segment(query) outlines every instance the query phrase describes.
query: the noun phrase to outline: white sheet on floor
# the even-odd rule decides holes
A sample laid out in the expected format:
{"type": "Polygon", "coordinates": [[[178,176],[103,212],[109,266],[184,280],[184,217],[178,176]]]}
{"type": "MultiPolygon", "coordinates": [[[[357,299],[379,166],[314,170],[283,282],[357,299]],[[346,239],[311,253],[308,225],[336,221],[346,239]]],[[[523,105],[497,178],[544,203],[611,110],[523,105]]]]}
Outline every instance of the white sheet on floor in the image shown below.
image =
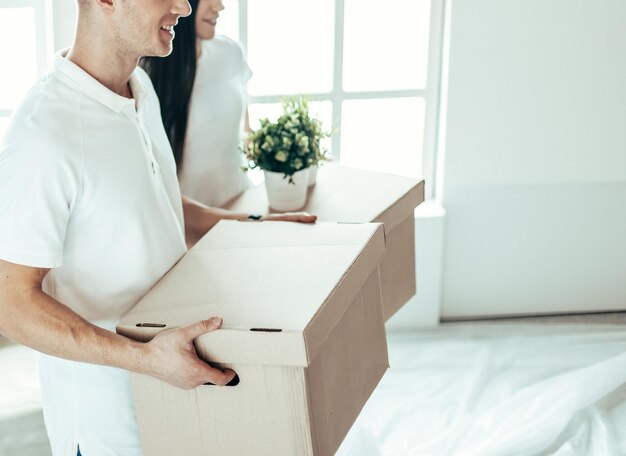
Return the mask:
{"type": "Polygon", "coordinates": [[[36,354],[33,350],[17,345],[0,347],[0,456],[47,456],[51,455],[50,447],[44,424],[41,406],[41,397],[36,368],[36,354]]]}
{"type": "Polygon", "coordinates": [[[448,325],[421,333],[389,335],[390,369],[369,401],[337,454],[341,456],[359,456],[450,455],[475,456],[504,455],[607,456],[626,455],[626,327],[607,325],[490,324],[481,323],[448,325]]]}

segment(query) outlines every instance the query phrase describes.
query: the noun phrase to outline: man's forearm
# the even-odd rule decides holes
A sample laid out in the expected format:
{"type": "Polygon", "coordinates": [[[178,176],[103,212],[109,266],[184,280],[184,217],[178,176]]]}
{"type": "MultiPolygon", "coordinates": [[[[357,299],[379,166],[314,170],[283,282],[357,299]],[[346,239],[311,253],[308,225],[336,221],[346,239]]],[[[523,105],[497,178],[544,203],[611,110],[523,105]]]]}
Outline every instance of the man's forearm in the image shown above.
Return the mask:
{"type": "Polygon", "coordinates": [[[145,356],[146,346],[142,344],[93,325],[82,318],[66,306],[60,303],[45,293],[38,287],[21,293],[11,293],[4,290],[0,305],[0,332],[14,341],[50,355],[72,360],[117,367],[137,372],[145,372],[149,370],[145,356]]]}
{"type": "Polygon", "coordinates": [[[192,388],[207,382],[224,385],[234,378],[235,372],[229,369],[221,371],[212,367],[198,358],[192,341],[205,333],[219,329],[223,323],[219,317],[199,321],[185,327],[167,330],[157,335],[148,343],[139,343],[93,325],[79,316],[69,308],[43,292],[41,285],[49,269],[25,266],[0,260],[0,333],[17,342],[47,354],[66,359],[121,368],[139,373],[147,374],[182,388],[192,388]]]}

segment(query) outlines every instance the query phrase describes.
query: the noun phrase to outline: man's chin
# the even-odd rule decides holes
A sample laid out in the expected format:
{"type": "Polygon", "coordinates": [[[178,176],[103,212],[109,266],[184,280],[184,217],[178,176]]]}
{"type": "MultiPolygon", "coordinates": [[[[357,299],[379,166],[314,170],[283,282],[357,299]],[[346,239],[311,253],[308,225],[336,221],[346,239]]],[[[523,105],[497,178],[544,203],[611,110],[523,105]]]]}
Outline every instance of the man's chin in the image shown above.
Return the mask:
{"type": "Polygon", "coordinates": [[[163,57],[168,57],[173,51],[173,47],[174,46],[170,45],[166,52],[165,52],[158,56],[163,57]]]}
{"type": "Polygon", "coordinates": [[[165,57],[169,56],[172,52],[173,50],[173,46],[171,42],[169,45],[161,46],[152,50],[144,56],[147,57],[165,57]]]}

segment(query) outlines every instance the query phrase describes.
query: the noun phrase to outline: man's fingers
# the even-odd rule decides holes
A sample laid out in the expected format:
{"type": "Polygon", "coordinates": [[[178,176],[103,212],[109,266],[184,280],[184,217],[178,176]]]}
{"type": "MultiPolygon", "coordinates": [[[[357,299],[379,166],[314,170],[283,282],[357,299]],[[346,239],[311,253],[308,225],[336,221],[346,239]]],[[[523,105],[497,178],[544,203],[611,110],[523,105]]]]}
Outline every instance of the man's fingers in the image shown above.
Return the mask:
{"type": "Polygon", "coordinates": [[[202,320],[187,326],[180,329],[184,336],[188,340],[192,340],[208,332],[210,332],[220,328],[222,324],[222,319],[219,317],[213,317],[206,320],[202,320]]]}
{"type": "Polygon", "coordinates": [[[234,387],[238,382],[238,377],[236,373],[231,369],[224,369],[224,371],[211,367],[207,365],[207,373],[206,377],[207,381],[203,384],[211,384],[220,386],[224,386],[230,384],[234,387]]]}

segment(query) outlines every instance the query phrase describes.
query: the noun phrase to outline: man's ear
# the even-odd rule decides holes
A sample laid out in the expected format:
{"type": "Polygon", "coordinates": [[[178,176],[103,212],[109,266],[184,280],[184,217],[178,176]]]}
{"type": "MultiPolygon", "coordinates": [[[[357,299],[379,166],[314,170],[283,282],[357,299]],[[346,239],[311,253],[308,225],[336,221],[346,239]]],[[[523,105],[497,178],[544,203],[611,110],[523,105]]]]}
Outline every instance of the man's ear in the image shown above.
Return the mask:
{"type": "Polygon", "coordinates": [[[106,11],[109,12],[113,12],[117,6],[118,0],[91,0],[95,5],[96,7],[106,11]]]}

